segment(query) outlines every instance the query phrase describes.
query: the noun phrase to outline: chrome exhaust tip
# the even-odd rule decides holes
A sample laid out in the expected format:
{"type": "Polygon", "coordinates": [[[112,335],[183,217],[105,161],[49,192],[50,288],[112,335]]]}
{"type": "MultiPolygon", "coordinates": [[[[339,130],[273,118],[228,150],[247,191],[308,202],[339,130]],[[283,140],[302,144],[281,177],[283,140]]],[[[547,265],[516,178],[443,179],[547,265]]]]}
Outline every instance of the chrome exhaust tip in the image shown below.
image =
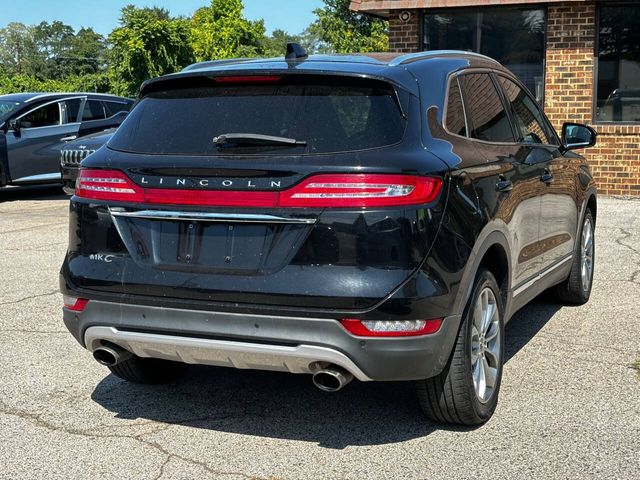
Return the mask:
{"type": "Polygon", "coordinates": [[[345,386],[353,379],[353,375],[349,372],[340,367],[335,366],[331,366],[317,371],[313,374],[312,379],[315,386],[321,390],[327,392],[335,392],[340,390],[345,386]]]}
{"type": "Polygon", "coordinates": [[[116,345],[111,344],[107,345],[102,345],[92,352],[94,359],[99,363],[106,366],[114,366],[132,357],[132,353],[116,345]]]}

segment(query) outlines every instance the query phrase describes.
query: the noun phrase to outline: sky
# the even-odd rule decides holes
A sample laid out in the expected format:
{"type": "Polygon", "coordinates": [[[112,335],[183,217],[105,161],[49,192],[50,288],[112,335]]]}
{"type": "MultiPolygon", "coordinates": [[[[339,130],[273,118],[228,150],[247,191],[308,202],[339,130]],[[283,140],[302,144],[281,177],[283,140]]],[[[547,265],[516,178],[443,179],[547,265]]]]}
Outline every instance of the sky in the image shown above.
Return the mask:
{"type": "MultiPolygon", "coordinates": [[[[168,9],[172,15],[190,15],[199,8],[209,4],[209,0],[0,0],[0,28],[11,22],[20,22],[26,24],[37,24],[43,21],[59,20],[76,28],[91,27],[100,34],[108,35],[118,23],[120,9],[127,4],[133,4],[139,7],[156,6],[168,9]]],[[[269,33],[275,29],[282,29],[291,34],[301,33],[314,19],[313,10],[323,5],[322,0],[244,0],[244,16],[251,20],[264,19],[266,28],[269,33]]]]}

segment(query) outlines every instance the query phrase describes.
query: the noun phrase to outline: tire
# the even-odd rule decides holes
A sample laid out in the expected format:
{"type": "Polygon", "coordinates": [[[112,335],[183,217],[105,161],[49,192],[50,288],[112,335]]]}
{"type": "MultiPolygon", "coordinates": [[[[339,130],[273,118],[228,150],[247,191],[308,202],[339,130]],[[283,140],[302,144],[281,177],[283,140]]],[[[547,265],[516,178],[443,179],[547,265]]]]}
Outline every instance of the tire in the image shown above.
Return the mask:
{"type": "Polygon", "coordinates": [[[177,380],[186,370],[187,364],[152,358],[144,358],[136,356],[132,357],[113,366],[108,367],[113,374],[120,378],[131,382],[143,384],[162,384],[171,383],[177,380]]]}
{"type": "Polygon", "coordinates": [[[492,273],[484,268],[477,273],[473,290],[468,304],[466,308],[453,352],[445,369],[437,376],[417,382],[417,395],[420,406],[428,418],[436,422],[466,425],[479,425],[489,420],[496,408],[501,381],[504,358],[504,310],[498,284],[492,273]],[[493,374],[492,388],[486,385],[483,392],[482,379],[478,375],[482,369],[484,362],[493,374]],[[477,326],[482,318],[490,320],[485,331],[489,340],[484,340],[485,334],[479,335],[477,326]],[[484,299],[488,300],[487,305],[494,305],[492,309],[482,309],[484,299]],[[484,311],[493,312],[483,316],[484,311]]]}
{"type": "Polygon", "coordinates": [[[595,224],[591,210],[587,209],[581,223],[579,234],[576,243],[571,270],[567,279],[555,287],[556,296],[564,303],[578,305],[584,304],[589,300],[593,283],[595,251],[595,224]],[[588,269],[583,279],[583,268],[588,269]],[[585,240],[588,241],[590,237],[590,244],[585,246],[585,240]]]}

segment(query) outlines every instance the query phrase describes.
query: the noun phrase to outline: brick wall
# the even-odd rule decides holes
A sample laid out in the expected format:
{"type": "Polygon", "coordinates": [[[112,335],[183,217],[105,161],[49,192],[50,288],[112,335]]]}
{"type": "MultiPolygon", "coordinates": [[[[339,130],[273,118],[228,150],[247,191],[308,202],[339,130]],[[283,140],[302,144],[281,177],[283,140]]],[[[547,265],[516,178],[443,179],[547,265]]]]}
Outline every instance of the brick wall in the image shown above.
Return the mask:
{"type": "MultiPolygon", "coordinates": [[[[595,75],[595,32],[596,10],[595,1],[578,2],[572,1],[548,4],[548,21],[546,61],[545,111],[559,133],[564,120],[591,124],[599,134],[596,147],[582,151],[590,162],[600,193],[612,195],[640,195],[640,125],[593,124],[593,103],[595,75]]],[[[419,10],[407,10],[412,15],[407,21],[401,18],[401,10],[390,10],[389,48],[393,52],[414,52],[420,50],[420,19],[419,10]]]]}
{"type": "Polygon", "coordinates": [[[391,11],[389,17],[389,51],[396,52],[410,53],[419,51],[420,45],[420,16],[418,10],[399,10],[397,11],[391,11]],[[410,16],[409,20],[401,18],[402,12],[407,12],[410,16]]]}
{"type": "Polygon", "coordinates": [[[582,151],[588,159],[597,182],[600,193],[614,195],[640,195],[640,125],[627,126],[611,124],[607,125],[597,124],[593,125],[593,103],[595,75],[595,38],[596,5],[594,1],[581,3],[568,2],[548,5],[548,18],[545,97],[545,111],[559,132],[564,121],[575,121],[592,125],[599,134],[596,147],[582,151]]]}

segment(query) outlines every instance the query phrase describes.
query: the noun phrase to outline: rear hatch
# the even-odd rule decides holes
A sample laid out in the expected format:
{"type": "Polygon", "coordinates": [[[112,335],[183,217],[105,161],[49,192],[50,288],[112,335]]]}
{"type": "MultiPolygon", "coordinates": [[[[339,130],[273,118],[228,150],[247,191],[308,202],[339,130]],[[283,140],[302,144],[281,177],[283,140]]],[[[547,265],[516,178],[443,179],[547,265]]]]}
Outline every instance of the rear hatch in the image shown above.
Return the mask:
{"type": "Polygon", "coordinates": [[[63,272],[67,282],[75,288],[105,293],[212,302],[340,309],[367,309],[387,296],[420,266],[437,232],[445,200],[441,190],[442,163],[424,151],[420,143],[419,110],[416,97],[382,80],[330,75],[241,76],[192,79],[164,89],[161,83],[145,94],[107,145],[82,164],[76,196],[72,199],[70,245],[63,272]]]}

